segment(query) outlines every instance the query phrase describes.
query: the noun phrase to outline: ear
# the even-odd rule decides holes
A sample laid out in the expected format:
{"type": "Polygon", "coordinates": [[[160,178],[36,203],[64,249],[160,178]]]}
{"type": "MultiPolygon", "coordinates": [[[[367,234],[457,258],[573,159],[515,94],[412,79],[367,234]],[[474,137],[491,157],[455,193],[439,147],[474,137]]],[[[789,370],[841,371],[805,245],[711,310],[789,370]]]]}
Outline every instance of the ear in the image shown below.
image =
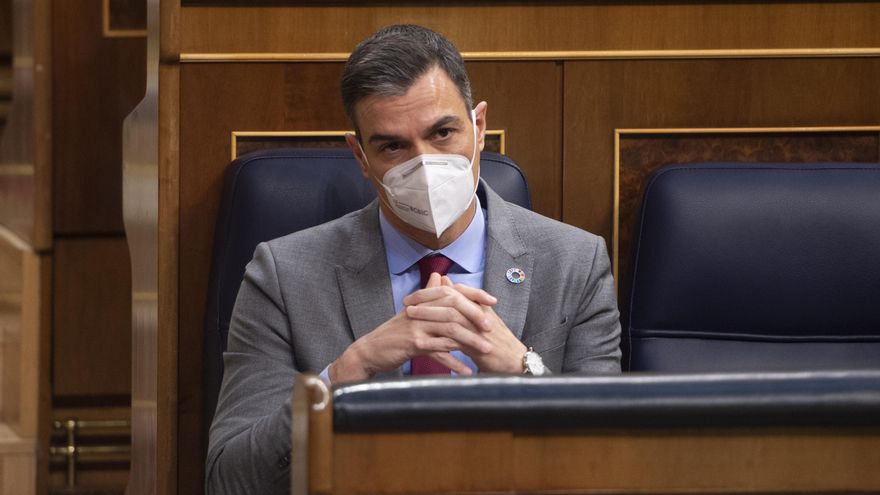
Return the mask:
{"type": "Polygon", "coordinates": [[[356,136],[351,133],[346,133],[345,136],[346,143],[351,150],[359,165],[364,176],[369,179],[367,164],[367,160],[356,136]]]}
{"type": "Polygon", "coordinates": [[[477,138],[479,145],[479,150],[483,151],[485,144],[485,134],[487,127],[486,117],[488,105],[486,101],[482,101],[477,104],[474,110],[475,117],[475,121],[474,123],[477,128],[477,138]]]}

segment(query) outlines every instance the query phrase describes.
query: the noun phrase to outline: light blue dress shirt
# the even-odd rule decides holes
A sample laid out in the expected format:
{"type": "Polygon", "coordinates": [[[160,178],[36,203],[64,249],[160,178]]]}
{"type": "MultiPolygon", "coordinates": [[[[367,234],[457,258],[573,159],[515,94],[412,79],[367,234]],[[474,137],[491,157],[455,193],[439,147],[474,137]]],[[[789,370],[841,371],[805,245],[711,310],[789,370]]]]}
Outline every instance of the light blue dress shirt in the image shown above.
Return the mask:
{"type": "MultiPolygon", "coordinates": [[[[418,243],[396,229],[386,218],[380,208],[380,229],[384,242],[396,314],[403,310],[403,298],[420,288],[420,271],[417,263],[424,256],[436,253],[442,254],[454,262],[447,275],[455,283],[460,283],[476,288],[482,289],[486,248],[486,212],[481,206],[479,199],[475,194],[474,198],[479,214],[475,214],[470,224],[461,236],[449,245],[435,251],[418,243]]],[[[463,362],[476,373],[478,369],[475,363],[461,351],[453,351],[452,355],[463,362]]],[[[330,383],[329,366],[321,372],[321,377],[326,383],[330,383]]],[[[410,361],[403,365],[404,374],[409,375],[411,371],[410,361]]]]}

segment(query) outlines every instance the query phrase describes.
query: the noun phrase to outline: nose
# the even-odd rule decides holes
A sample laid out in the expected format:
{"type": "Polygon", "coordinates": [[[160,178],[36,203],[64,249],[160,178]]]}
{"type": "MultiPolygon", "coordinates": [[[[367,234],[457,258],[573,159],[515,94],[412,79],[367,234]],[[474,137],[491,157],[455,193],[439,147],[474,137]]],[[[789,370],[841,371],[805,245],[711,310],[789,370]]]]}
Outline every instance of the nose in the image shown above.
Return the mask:
{"type": "Polygon", "coordinates": [[[435,153],[436,151],[429,142],[421,140],[413,143],[412,150],[412,157],[419,156],[419,155],[435,153]]]}

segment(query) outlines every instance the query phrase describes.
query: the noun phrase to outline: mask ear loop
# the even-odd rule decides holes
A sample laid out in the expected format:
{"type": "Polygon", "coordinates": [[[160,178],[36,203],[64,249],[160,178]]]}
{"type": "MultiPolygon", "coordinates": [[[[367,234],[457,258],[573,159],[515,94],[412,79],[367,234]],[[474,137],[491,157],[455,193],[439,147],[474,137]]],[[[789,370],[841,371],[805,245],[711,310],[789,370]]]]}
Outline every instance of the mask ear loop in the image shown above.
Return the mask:
{"type": "Polygon", "coordinates": [[[471,164],[472,166],[476,156],[478,139],[477,138],[477,131],[475,111],[476,110],[472,109],[471,114],[473,127],[474,141],[474,147],[471,160],[471,164]]]}
{"type": "MultiPolygon", "coordinates": [[[[472,171],[477,151],[477,145],[478,141],[477,136],[477,131],[475,110],[473,108],[471,111],[474,139],[474,147],[470,163],[471,173],[472,176],[472,171]]],[[[478,188],[479,180],[479,174],[474,182],[474,186],[472,194],[472,200],[476,193],[478,188]]]]}
{"type": "MultiPolygon", "coordinates": [[[[368,160],[367,155],[361,144],[359,137],[357,140],[359,148],[361,152],[370,174],[373,178],[385,191],[387,195],[393,195],[388,186],[386,185],[374,175],[370,169],[370,165],[368,160]]],[[[381,202],[385,204],[389,209],[393,211],[390,203],[382,195],[377,192],[377,196],[381,202]]]]}

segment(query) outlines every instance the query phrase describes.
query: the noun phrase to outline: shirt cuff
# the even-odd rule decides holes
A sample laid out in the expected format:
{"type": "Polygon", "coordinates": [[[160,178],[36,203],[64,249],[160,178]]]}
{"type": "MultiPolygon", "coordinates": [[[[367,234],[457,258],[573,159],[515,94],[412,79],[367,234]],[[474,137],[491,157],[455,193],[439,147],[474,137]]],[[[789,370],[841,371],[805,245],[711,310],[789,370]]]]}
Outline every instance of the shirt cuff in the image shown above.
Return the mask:
{"type": "Polygon", "coordinates": [[[323,369],[319,376],[322,381],[328,386],[332,386],[331,377],[330,379],[329,370],[330,365],[329,365],[323,369]]]}

